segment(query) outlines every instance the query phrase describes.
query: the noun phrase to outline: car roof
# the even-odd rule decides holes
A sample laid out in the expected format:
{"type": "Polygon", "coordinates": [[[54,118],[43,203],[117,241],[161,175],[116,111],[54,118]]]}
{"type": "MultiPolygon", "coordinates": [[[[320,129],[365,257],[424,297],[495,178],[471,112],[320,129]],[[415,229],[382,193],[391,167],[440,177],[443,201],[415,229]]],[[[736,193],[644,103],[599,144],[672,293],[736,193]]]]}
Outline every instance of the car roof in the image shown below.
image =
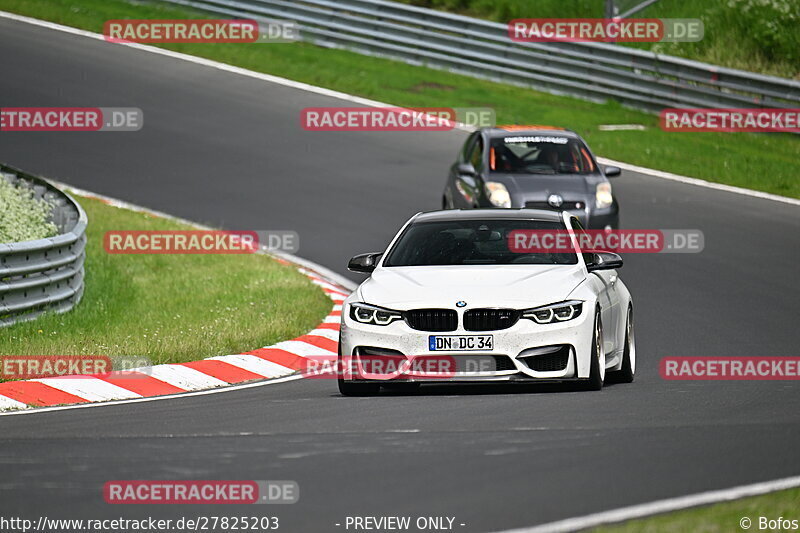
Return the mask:
{"type": "Polygon", "coordinates": [[[513,219],[522,220],[536,220],[554,222],[562,222],[562,216],[560,212],[545,210],[521,208],[486,208],[484,209],[456,209],[444,210],[420,213],[413,218],[413,223],[440,221],[481,220],[513,219]]]}
{"type": "Polygon", "coordinates": [[[497,138],[510,136],[517,136],[529,134],[536,135],[546,134],[572,138],[580,138],[578,134],[571,130],[553,126],[537,125],[502,125],[491,128],[485,128],[484,130],[490,138],[497,138]]]}

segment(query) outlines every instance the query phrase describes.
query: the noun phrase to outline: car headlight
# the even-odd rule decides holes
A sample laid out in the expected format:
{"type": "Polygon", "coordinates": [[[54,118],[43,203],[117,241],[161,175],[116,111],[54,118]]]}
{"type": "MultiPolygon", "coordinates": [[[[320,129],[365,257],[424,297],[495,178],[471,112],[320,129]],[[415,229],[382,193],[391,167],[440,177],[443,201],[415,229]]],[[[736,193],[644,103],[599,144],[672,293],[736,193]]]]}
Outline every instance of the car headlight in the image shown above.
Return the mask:
{"type": "Polygon", "coordinates": [[[578,317],[581,314],[583,301],[572,300],[525,310],[522,313],[522,317],[533,320],[539,324],[545,324],[568,321],[578,317]]]}
{"type": "Polygon", "coordinates": [[[596,208],[606,208],[610,207],[613,203],[613,197],[611,184],[607,182],[604,182],[597,185],[596,192],[596,208]]]}
{"type": "Polygon", "coordinates": [[[511,207],[511,201],[509,192],[504,184],[497,182],[486,182],[485,187],[485,192],[491,204],[496,207],[509,208],[511,207]]]}
{"type": "Polygon", "coordinates": [[[397,320],[402,320],[402,315],[400,312],[363,303],[352,303],[350,306],[350,318],[360,323],[379,325],[387,325],[397,320]]]}

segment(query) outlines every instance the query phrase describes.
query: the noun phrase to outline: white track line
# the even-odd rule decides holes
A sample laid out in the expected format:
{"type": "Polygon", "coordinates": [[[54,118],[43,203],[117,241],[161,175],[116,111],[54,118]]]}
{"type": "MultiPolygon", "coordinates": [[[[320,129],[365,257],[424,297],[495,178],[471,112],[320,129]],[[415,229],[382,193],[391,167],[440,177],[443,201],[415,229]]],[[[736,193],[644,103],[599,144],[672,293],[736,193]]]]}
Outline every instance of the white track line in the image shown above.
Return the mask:
{"type": "Polygon", "coordinates": [[[768,493],[800,486],[800,476],[794,476],[770,481],[734,487],[727,489],[704,492],[680,497],[666,499],[602,512],[526,528],[507,530],[497,533],[556,533],[569,532],[591,528],[606,524],[621,522],[657,514],[685,509],[693,507],[729,501],[768,493]]]}
{"type": "Polygon", "coordinates": [[[141,398],[142,396],[129,390],[104,381],[96,378],[86,377],[67,377],[63,378],[53,378],[33,379],[32,381],[41,383],[67,393],[84,399],[91,402],[99,402],[113,400],[121,400],[137,398],[141,398]]]}
{"type": "Polygon", "coordinates": [[[684,176],[634,165],[605,158],[598,157],[597,161],[602,164],[607,165],[614,165],[626,170],[664,179],[670,180],[682,183],[743,195],[800,206],[800,199],[791,198],[753,190],[708,181],[701,179],[684,176]]]}
{"type": "MultiPolygon", "coordinates": [[[[125,46],[175,59],[186,61],[235,74],[241,75],[284,86],[371,107],[397,107],[389,104],[271,75],[257,72],[202,58],[151,46],[135,43],[107,43],[111,46],[125,46]]],[[[679,182],[747,196],[787,203],[793,205],[800,205],[800,200],[742,188],[714,183],[699,179],[617,162],[603,158],[597,158],[601,163],[619,166],[624,169],[679,182]]],[[[100,34],[11,13],[0,11],[0,17],[106,42],[104,36],[100,34]]],[[[312,263],[298,258],[291,260],[300,264],[308,264],[310,268],[322,273],[351,290],[355,288],[353,282],[325,268],[320,269],[312,263]]],[[[472,132],[473,128],[458,124],[458,129],[472,132]]]]}

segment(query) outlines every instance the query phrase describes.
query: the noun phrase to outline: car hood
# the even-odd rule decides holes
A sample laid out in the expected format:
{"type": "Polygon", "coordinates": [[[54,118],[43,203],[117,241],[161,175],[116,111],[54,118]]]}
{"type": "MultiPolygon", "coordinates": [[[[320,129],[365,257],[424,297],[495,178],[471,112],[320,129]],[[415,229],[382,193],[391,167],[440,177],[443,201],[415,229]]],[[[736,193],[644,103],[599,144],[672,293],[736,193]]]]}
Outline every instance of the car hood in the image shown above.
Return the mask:
{"type": "Polygon", "coordinates": [[[378,268],[359,288],[358,295],[364,302],[400,310],[424,307],[454,308],[457,301],[466,301],[469,308],[480,307],[504,307],[525,308],[563,301],[584,278],[583,269],[578,265],[482,265],[478,266],[435,266],[378,268]]]}
{"type": "Polygon", "coordinates": [[[504,183],[511,193],[516,196],[530,197],[530,199],[545,199],[551,194],[558,194],[567,199],[584,199],[590,194],[590,188],[587,179],[588,175],[559,175],[537,174],[492,174],[488,179],[504,183]]]}

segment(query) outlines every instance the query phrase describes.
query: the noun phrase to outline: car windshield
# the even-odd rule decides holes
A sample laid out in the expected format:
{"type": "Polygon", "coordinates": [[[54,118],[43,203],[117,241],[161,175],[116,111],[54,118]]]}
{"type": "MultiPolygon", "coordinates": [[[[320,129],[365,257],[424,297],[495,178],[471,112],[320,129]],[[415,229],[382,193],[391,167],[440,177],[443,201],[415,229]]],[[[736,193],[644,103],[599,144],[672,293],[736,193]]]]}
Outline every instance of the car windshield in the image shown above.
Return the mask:
{"type": "Polygon", "coordinates": [[[490,171],[496,173],[541,174],[588,174],[596,171],[596,166],[584,143],[578,139],[564,136],[543,134],[526,136],[509,136],[493,139],[490,144],[489,163],[490,171]]]}
{"type": "Polygon", "coordinates": [[[572,253],[521,253],[509,249],[509,236],[511,232],[522,230],[566,230],[561,222],[510,219],[501,220],[457,220],[422,222],[410,225],[403,233],[386,257],[383,266],[389,267],[410,266],[465,265],[497,265],[530,264],[544,265],[559,264],[577,264],[577,256],[572,253]]]}

